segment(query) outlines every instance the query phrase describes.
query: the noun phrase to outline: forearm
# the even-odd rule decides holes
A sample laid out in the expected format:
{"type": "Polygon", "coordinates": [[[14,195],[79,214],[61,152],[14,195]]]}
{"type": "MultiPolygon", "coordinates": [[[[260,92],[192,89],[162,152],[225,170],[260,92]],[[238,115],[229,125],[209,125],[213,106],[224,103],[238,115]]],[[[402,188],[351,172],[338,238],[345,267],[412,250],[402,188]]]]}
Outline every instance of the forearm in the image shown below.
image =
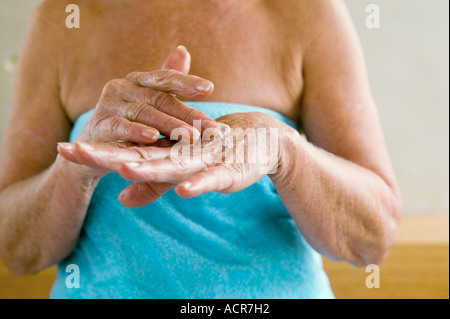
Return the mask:
{"type": "Polygon", "coordinates": [[[298,134],[291,134],[286,139],[280,155],[280,166],[276,174],[272,175],[273,182],[283,202],[295,221],[300,231],[310,244],[321,253],[330,258],[340,260],[344,260],[356,265],[379,263],[385,259],[390,248],[397,239],[397,228],[401,213],[401,201],[396,189],[374,172],[316,147],[298,134]]]}
{"type": "Polygon", "coordinates": [[[10,270],[17,273],[34,273],[60,261],[70,253],[76,243],[90,200],[98,179],[80,174],[80,168],[58,156],[54,164],[41,173],[26,180],[12,184],[1,191],[0,196],[0,247],[0,257],[10,270]]]}

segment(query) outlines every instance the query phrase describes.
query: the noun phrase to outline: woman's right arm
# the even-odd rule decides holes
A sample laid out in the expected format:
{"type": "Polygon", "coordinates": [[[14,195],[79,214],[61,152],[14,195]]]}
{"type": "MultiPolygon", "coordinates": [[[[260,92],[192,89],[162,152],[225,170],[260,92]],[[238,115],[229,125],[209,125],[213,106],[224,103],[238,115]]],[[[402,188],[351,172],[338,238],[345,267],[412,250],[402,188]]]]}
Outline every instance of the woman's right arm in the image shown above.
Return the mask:
{"type": "MultiPolygon", "coordinates": [[[[106,173],[72,163],[57,154],[57,142],[67,141],[71,130],[71,123],[60,100],[58,77],[63,59],[59,45],[64,42],[64,34],[59,31],[65,20],[65,13],[55,1],[44,1],[34,14],[20,57],[16,77],[12,110],[4,140],[0,164],[0,259],[11,272],[19,274],[36,273],[64,259],[73,249],[77,241],[91,197],[98,181],[106,173]]],[[[144,73],[132,73],[124,79],[110,81],[105,87],[92,117],[80,136],[81,141],[98,142],[112,142],[119,139],[139,143],[155,141],[144,136],[142,132],[150,128],[156,133],[169,133],[174,128],[192,123],[194,119],[210,119],[206,114],[190,108],[175,98],[174,94],[192,98],[207,97],[212,91],[211,82],[200,78],[184,74],[188,72],[186,58],[190,59],[187,51],[181,48],[174,51],[164,65],[169,69],[185,68],[177,72],[170,70],[162,70],[144,73]]],[[[144,193],[136,193],[133,198],[146,197],[144,193]]],[[[194,127],[189,125],[192,139],[195,134],[194,127]]],[[[136,187],[140,192],[146,192],[144,187],[136,187]]]]}
{"type": "Polygon", "coordinates": [[[53,9],[49,2],[45,2],[34,13],[20,56],[15,82],[12,111],[5,134],[0,165],[0,257],[7,268],[11,271],[19,274],[34,273],[51,265],[65,257],[73,248],[79,233],[89,202],[97,181],[98,177],[82,173],[82,167],[71,164],[57,155],[56,142],[67,140],[71,129],[71,124],[59,100],[58,73],[59,60],[57,43],[60,43],[57,18],[61,15],[51,13],[53,9]]]}

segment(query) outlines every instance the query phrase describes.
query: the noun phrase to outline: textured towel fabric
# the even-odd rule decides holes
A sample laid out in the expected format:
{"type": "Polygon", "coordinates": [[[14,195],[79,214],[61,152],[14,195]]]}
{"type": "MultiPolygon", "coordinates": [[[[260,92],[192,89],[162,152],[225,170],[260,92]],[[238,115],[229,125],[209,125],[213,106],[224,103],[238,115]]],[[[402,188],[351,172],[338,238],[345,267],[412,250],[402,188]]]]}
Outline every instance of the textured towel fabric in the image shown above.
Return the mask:
{"type": "MultiPolygon", "coordinates": [[[[323,269],[321,257],[304,239],[280,199],[268,175],[249,188],[233,194],[208,193],[192,199],[182,199],[172,190],[150,205],[140,208],[125,208],[118,200],[119,192],[130,183],[115,173],[109,173],[101,179],[93,195],[78,242],[72,253],[58,265],[58,274],[51,293],[51,298],[259,298],[334,298],[328,279],[323,269]],[[65,282],[73,282],[73,270],[65,267],[72,264],[79,267],[79,289],[65,282]]],[[[263,108],[238,104],[203,102],[187,102],[190,106],[200,109],[214,118],[236,112],[264,112],[294,127],[293,121],[276,112],[263,108]]],[[[70,136],[72,141],[77,137],[92,114],[93,109],[79,117],[70,136]]]]}

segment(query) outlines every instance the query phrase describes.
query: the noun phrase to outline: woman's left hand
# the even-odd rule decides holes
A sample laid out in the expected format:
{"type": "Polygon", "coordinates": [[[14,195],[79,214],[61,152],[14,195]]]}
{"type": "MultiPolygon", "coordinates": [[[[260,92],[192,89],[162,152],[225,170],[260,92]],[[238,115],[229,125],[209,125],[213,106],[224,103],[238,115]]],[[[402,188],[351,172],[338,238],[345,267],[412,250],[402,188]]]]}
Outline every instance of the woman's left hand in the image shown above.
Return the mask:
{"type": "MultiPolygon", "coordinates": [[[[136,182],[169,183],[176,184],[175,190],[178,195],[185,198],[193,197],[212,191],[227,193],[237,192],[250,186],[258,181],[267,174],[275,173],[281,156],[283,156],[282,146],[285,134],[289,134],[293,129],[267,114],[256,112],[250,113],[234,113],[218,118],[217,122],[227,124],[229,129],[225,126],[221,133],[216,129],[209,129],[204,132],[202,138],[196,143],[191,145],[178,142],[177,144],[160,141],[158,146],[137,146],[123,145],[119,149],[116,144],[106,143],[93,144],[74,142],[80,144],[72,148],[75,152],[72,157],[67,159],[77,163],[97,168],[102,167],[108,170],[117,172],[125,179],[136,182]]],[[[126,193],[126,188],[119,197],[123,203],[123,197],[133,195],[126,193]]],[[[177,135],[175,131],[171,135],[177,135]]],[[[175,140],[178,136],[172,136],[175,140]]]]}

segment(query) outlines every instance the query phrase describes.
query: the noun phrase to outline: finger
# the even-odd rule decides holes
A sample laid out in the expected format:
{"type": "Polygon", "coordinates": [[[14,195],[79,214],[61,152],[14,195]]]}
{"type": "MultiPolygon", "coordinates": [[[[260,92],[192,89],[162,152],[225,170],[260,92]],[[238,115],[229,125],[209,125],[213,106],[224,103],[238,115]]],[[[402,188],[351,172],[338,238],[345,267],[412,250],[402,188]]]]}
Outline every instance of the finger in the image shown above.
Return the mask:
{"type": "Polygon", "coordinates": [[[162,148],[170,147],[174,146],[177,142],[170,140],[170,138],[168,137],[161,137],[163,138],[157,139],[159,140],[152,144],[152,146],[157,147],[164,147],[162,148]]]}
{"type": "MultiPolygon", "coordinates": [[[[121,96],[125,101],[133,103],[139,103],[144,102],[152,106],[162,112],[185,122],[190,125],[197,124],[193,121],[201,121],[198,129],[201,129],[202,133],[205,129],[211,128],[215,128],[219,125],[214,120],[205,113],[195,108],[190,107],[172,95],[167,93],[147,88],[137,87],[132,90],[122,91],[121,96]]],[[[134,112],[134,114],[139,114],[139,112],[134,112]]]]}
{"type": "Polygon", "coordinates": [[[156,70],[148,72],[133,72],[127,75],[126,79],[133,81],[141,86],[151,88],[168,93],[174,94],[188,98],[204,98],[210,95],[214,89],[214,85],[211,81],[192,75],[188,75],[175,70],[156,70]]]}
{"type": "Polygon", "coordinates": [[[124,78],[126,79],[113,79],[107,82],[104,87],[101,95],[102,99],[104,99],[110,97],[114,97],[114,98],[120,93],[124,91],[131,90],[135,89],[134,88],[138,87],[138,84],[134,81],[124,78]]]}
{"type": "Polygon", "coordinates": [[[115,171],[119,170],[122,162],[130,162],[164,158],[170,155],[170,148],[152,147],[125,147],[119,143],[98,143],[94,144],[75,141],[74,143],[59,143],[58,150],[63,157],[72,162],[85,165],[94,168],[115,171]]]}
{"type": "Polygon", "coordinates": [[[121,192],[119,196],[119,200],[124,206],[132,208],[141,207],[148,205],[157,200],[165,193],[176,186],[174,184],[166,183],[136,182],[127,187],[121,192]]]}
{"type": "Polygon", "coordinates": [[[190,70],[191,62],[191,56],[187,49],[183,46],[180,45],[169,55],[163,65],[162,69],[170,69],[178,71],[185,74],[188,74],[190,70]]]}
{"type": "MultiPolygon", "coordinates": [[[[117,112],[123,117],[127,118],[129,120],[143,124],[156,129],[164,135],[169,137],[174,129],[179,129],[182,134],[178,138],[179,141],[187,143],[194,143],[199,139],[200,133],[196,128],[177,118],[169,115],[145,103],[127,103],[120,108],[117,112]]],[[[108,125],[108,121],[104,121],[106,126],[108,125]]]]}
{"type": "Polygon", "coordinates": [[[209,168],[205,169],[189,177],[181,183],[175,188],[175,192],[180,196],[184,198],[191,198],[202,194],[207,193],[212,191],[223,192],[232,187],[234,180],[232,175],[230,171],[221,166],[216,166],[209,168]]]}
{"type": "Polygon", "coordinates": [[[157,159],[155,160],[140,162],[132,162],[122,163],[117,172],[124,178],[130,181],[148,181],[162,183],[177,183],[185,179],[200,170],[206,166],[200,161],[192,161],[189,163],[184,163],[182,164],[171,159],[157,159]]]}
{"type": "Polygon", "coordinates": [[[58,143],[57,146],[57,150],[59,155],[60,155],[65,159],[69,161],[74,163],[78,163],[77,159],[73,156],[73,152],[74,146],[72,143],[58,143]]]}
{"type": "Polygon", "coordinates": [[[148,144],[156,142],[160,136],[160,132],[156,129],[143,124],[131,121],[130,120],[120,116],[114,116],[103,120],[96,126],[96,129],[93,133],[95,136],[96,132],[101,132],[101,139],[107,141],[115,141],[124,140],[139,144],[148,144]]]}

